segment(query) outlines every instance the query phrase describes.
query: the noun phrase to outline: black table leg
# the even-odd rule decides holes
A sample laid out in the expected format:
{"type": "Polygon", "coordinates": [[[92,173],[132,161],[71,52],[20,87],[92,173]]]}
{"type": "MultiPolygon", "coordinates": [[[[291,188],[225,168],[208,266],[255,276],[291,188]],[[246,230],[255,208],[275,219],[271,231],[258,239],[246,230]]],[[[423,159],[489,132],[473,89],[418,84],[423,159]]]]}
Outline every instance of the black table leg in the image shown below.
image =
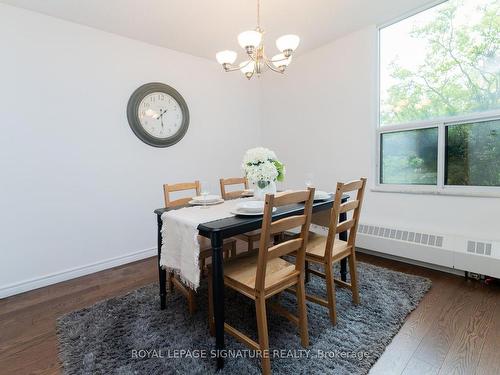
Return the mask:
{"type": "Polygon", "coordinates": [[[211,238],[212,254],[212,273],[214,313],[217,357],[217,369],[222,369],[224,366],[224,360],[219,351],[224,350],[224,295],[223,262],[223,254],[222,249],[223,241],[220,232],[212,232],[211,238]]]}
{"type": "Polygon", "coordinates": [[[160,297],[160,306],[161,310],[164,310],[166,306],[166,270],[161,267],[160,264],[161,253],[162,239],[161,228],[162,230],[162,222],[161,215],[157,215],[158,233],[158,239],[157,237],[158,245],[157,243],[158,249],[158,260],[157,258],[158,264],[159,281],[160,297]]]}
{"type": "MultiPolygon", "coordinates": [[[[341,280],[345,282],[346,282],[347,278],[347,258],[345,258],[341,260],[340,265],[340,270],[341,280]]],[[[345,232],[339,233],[339,239],[343,241],[347,241],[348,239],[348,233],[346,230],[345,232]]],[[[339,216],[339,222],[342,222],[347,220],[347,213],[341,213],[339,216]]],[[[342,200],[342,203],[344,203],[344,200],[342,200]]]]}

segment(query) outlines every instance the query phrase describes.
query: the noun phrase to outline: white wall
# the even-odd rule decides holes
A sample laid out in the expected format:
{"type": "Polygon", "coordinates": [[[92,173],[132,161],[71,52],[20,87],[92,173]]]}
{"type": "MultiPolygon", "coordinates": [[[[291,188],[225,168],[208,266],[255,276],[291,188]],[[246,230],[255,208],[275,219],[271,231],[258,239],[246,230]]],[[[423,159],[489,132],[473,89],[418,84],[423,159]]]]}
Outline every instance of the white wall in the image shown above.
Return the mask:
{"type": "Polygon", "coordinates": [[[156,220],[152,210],[163,205],[161,190],[162,182],[209,179],[215,184],[219,176],[240,175],[240,157],[246,149],[259,143],[258,81],[249,83],[237,76],[223,74],[217,63],[5,5],[0,5],[0,249],[0,297],[153,254],[156,246],[156,220]],[[173,147],[161,149],[148,146],[135,137],[127,123],[126,106],[130,95],[140,84],[158,80],[174,87],[184,96],[190,110],[190,128],[184,139],[173,147]]]}
{"type": "MultiPolygon", "coordinates": [[[[320,48],[295,58],[285,77],[268,74],[263,82],[262,125],[266,132],[266,139],[287,165],[288,186],[304,186],[305,175],[310,172],[314,173],[316,185],[322,189],[334,189],[336,182],[366,176],[373,182],[374,178],[376,87],[376,28],[372,26],[346,36],[320,48]]],[[[498,217],[500,211],[500,199],[384,193],[367,191],[362,221],[386,226],[493,240],[500,240],[498,217]]]]}

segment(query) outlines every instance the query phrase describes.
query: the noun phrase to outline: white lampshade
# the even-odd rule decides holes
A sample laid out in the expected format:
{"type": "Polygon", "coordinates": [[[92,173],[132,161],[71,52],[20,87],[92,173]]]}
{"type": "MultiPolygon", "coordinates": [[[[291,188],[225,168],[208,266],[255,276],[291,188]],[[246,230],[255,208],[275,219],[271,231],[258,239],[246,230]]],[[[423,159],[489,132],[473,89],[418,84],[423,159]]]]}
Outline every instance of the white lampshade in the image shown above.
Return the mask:
{"type": "Polygon", "coordinates": [[[223,50],[225,51],[221,51],[216,54],[216,58],[219,64],[233,64],[235,61],[237,57],[237,53],[233,51],[227,50],[223,50]]]}
{"type": "Polygon", "coordinates": [[[253,73],[255,65],[255,62],[253,61],[248,61],[248,60],[241,63],[240,64],[240,69],[243,74],[252,73],[253,73]]]}
{"type": "Polygon", "coordinates": [[[249,30],[251,31],[245,31],[239,34],[238,37],[238,41],[241,47],[244,48],[249,47],[253,47],[255,48],[260,45],[262,39],[262,35],[260,32],[253,30],[249,30]]]}
{"type": "Polygon", "coordinates": [[[282,36],[276,40],[276,45],[278,49],[278,50],[282,52],[286,50],[290,50],[294,51],[298,46],[300,41],[300,39],[297,35],[289,34],[290,35],[286,35],[282,36]]]}
{"type": "Polygon", "coordinates": [[[284,54],[279,54],[274,56],[273,55],[272,62],[274,66],[279,68],[281,66],[287,66],[291,63],[292,57],[293,56],[289,56],[287,59],[284,54]]]}

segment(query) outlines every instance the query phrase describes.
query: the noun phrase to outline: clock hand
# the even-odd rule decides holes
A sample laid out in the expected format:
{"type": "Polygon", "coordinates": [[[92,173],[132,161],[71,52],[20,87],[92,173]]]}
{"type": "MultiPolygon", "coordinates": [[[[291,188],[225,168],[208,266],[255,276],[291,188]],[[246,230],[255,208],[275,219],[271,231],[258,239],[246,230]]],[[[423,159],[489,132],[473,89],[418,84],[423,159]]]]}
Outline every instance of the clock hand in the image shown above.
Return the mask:
{"type": "Polygon", "coordinates": [[[167,111],[167,110],[160,109],[160,117],[159,115],[160,119],[167,111]]]}
{"type": "Polygon", "coordinates": [[[162,129],[164,126],[163,119],[163,115],[168,111],[165,109],[166,110],[160,109],[160,113],[159,117],[161,121],[161,123],[162,129]]]}

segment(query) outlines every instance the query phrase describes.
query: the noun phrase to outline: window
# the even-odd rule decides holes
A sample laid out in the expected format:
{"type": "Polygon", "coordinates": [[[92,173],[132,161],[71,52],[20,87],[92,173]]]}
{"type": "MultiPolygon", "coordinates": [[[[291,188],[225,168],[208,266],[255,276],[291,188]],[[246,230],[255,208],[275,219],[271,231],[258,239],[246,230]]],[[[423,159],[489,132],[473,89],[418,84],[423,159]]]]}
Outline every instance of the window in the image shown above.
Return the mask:
{"type": "Polygon", "coordinates": [[[381,182],[387,184],[405,184],[436,185],[437,181],[437,152],[438,128],[428,128],[415,130],[384,133],[381,136],[381,152],[383,161],[381,171],[381,182]]]}
{"type": "Polygon", "coordinates": [[[500,21],[500,2],[496,0],[448,0],[414,15],[379,29],[379,125],[377,129],[378,139],[378,185],[427,185],[438,189],[465,187],[500,187],[500,21]]]}

